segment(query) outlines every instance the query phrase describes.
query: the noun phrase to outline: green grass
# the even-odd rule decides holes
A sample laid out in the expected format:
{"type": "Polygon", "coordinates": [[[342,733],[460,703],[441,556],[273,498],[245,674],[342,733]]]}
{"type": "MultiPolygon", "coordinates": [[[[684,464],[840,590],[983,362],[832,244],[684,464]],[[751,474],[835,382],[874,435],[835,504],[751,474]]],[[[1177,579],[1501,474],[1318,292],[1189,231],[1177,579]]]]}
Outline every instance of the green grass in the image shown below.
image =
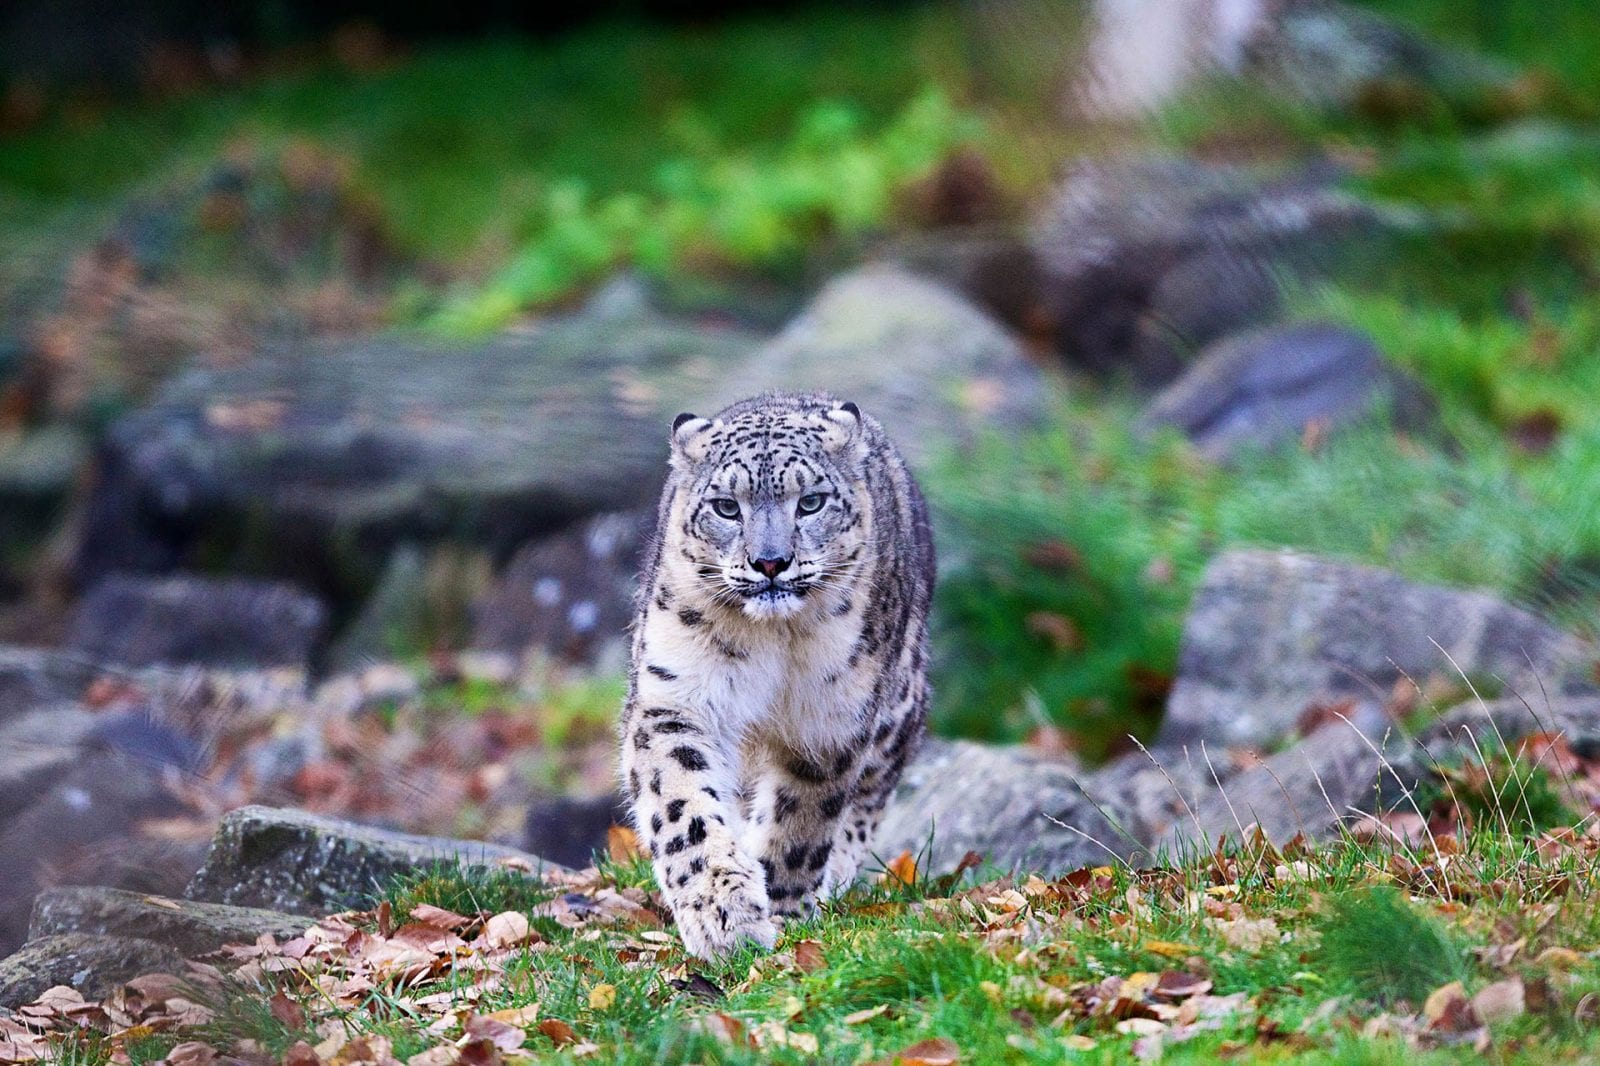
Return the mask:
{"type": "Polygon", "coordinates": [[[1338,897],[1319,926],[1320,942],[1316,957],[1320,967],[1331,981],[1357,995],[1391,1005],[1403,1000],[1417,1006],[1434,989],[1465,976],[1462,952],[1442,930],[1438,921],[1422,914],[1392,888],[1386,886],[1355,891],[1338,897]]]}
{"type": "Polygon", "coordinates": [[[389,903],[396,925],[410,921],[415,907],[425,904],[462,914],[497,913],[508,910],[526,911],[549,899],[552,894],[548,888],[514,870],[470,867],[455,863],[441,862],[429,868],[396,879],[379,894],[379,903],[389,903]]]}
{"type": "Polygon", "coordinates": [[[1241,86],[1221,86],[1181,101],[1151,120],[1142,135],[1167,149],[1225,155],[1241,142],[1284,163],[1321,154],[1354,161],[1345,187],[1355,195],[1421,220],[1421,228],[1366,245],[1325,280],[1290,294],[1290,317],[1346,324],[1369,334],[1394,365],[1420,382],[1438,407],[1433,429],[1408,437],[1376,421],[1308,451],[1294,446],[1218,468],[1194,459],[1177,440],[1140,440],[1127,429],[1141,401],[1094,383],[1076,382],[1055,429],[1019,446],[951,457],[930,479],[930,494],[948,519],[936,724],[947,732],[1016,740],[1046,721],[1067,728],[1091,758],[1116,746],[1125,732],[1148,735],[1159,718],[1160,680],[1172,674],[1182,620],[1202,565],[1233,546],[1286,547],[1393,568],[1416,580],[1487,588],[1582,632],[1600,622],[1600,505],[1589,488],[1600,476],[1600,314],[1600,113],[1585,105],[1600,102],[1600,37],[1572,29],[1593,19],[1592,6],[1577,0],[1548,4],[1463,4],[1440,0],[1371,0],[1367,6],[1545,73],[1523,109],[1492,118],[1441,111],[1389,117],[1311,112],[1241,86]],[[1039,567],[1039,544],[1058,544],[1055,569],[1039,567]]]}
{"type": "MultiPolygon", "coordinates": [[[[379,983],[344,1007],[335,1005],[336,969],[319,982],[291,971],[265,977],[260,987],[238,988],[199,1037],[226,1053],[248,1039],[278,1055],[297,1039],[385,1037],[402,1059],[442,1040],[456,1040],[468,1016],[538,1006],[537,1020],[560,1022],[604,1062],[863,1062],[932,1038],[953,1041],[968,1062],[1124,1062],[1137,1038],[1116,1028],[1121,1017],[1160,1014],[1174,1024],[1177,1002],[1144,991],[1164,973],[1210,982],[1202,997],[1237,997],[1212,1027],[1166,1032],[1163,1050],[1174,1061],[1275,1061],[1291,1051],[1313,1062],[1457,1061],[1444,1050],[1421,1055],[1397,1041],[1362,1035],[1362,1024],[1386,1011],[1410,1015],[1435,988],[1460,979],[1470,996],[1492,981],[1518,978],[1549,996],[1491,1031],[1501,1061],[1530,1063],[1600,1053],[1596,1030],[1571,1020],[1577,1001],[1600,984],[1593,948],[1600,930],[1591,847],[1535,848],[1533,840],[1492,831],[1462,837],[1445,880],[1407,849],[1347,840],[1287,853],[1245,849],[1135,873],[1106,866],[1054,881],[941,884],[923,877],[914,893],[864,886],[807,922],[789,924],[773,956],[751,949],[710,965],[683,957],[673,936],[628,921],[541,925],[541,947],[509,956],[499,981],[468,996],[471,971],[447,967],[399,987],[379,983]],[[264,1008],[274,990],[298,1003],[309,1019],[303,1027],[264,1008]],[[1485,950],[1522,939],[1525,944],[1502,966],[1485,950]],[[707,1027],[730,1028],[742,1038],[728,1044],[707,1027]],[[699,996],[680,987],[695,973],[699,996]],[[316,1038],[304,1035],[314,1019],[323,1022],[316,1038]]],[[[569,1062],[576,1047],[527,1021],[522,1055],[569,1062]]],[[[565,888],[581,894],[639,890],[604,871],[565,888]]],[[[463,886],[478,902],[517,906],[486,881],[463,886]]],[[[98,1066],[108,1049],[85,1043],[72,1061],[98,1066]]]]}
{"type": "Polygon", "coordinates": [[[328,60],[261,77],[238,89],[207,90],[172,101],[66,106],[36,129],[8,139],[0,158],[0,186],[7,196],[43,212],[91,201],[109,203],[156,176],[205,159],[237,140],[312,139],[347,155],[407,246],[446,259],[514,245],[529,236],[530,215],[544,200],[548,184],[578,178],[598,196],[646,189],[665,158],[769,141],[818,100],[842,99],[876,122],[898,113],[956,46],[951,15],[940,9],[858,11],[747,18],[705,27],[653,28],[603,23],[545,42],[498,38],[429,47],[375,71],[352,71],[328,60]]]}

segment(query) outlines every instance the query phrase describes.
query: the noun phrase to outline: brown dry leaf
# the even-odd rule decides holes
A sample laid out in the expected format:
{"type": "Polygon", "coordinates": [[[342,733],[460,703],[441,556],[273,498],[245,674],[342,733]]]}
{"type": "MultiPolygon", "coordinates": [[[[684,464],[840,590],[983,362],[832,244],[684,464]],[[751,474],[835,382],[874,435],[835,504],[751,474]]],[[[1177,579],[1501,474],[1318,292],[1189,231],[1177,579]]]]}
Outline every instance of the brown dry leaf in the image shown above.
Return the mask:
{"type": "Polygon", "coordinates": [[[443,908],[428,904],[417,904],[411,908],[411,918],[416,922],[453,932],[457,932],[471,924],[474,919],[443,908]]]}
{"type": "Polygon", "coordinates": [[[503,1060],[501,1050],[490,1040],[482,1038],[464,1042],[457,1047],[459,1062],[464,1066],[502,1066],[503,1060]]]}
{"type": "Polygon", "coordinates": [[[905,1048],[886,1059],[877,1060],[872,1066],[952,1066],[960,1061],[960,1048],[952,1039],[940,1037],[921,1041],[905,1048]]]}
{"type": "Polygon", "coordinates": [[[1178,999],[1201,995],[1210,991],[1213,986],[1212,981],[1195,974],[1179,971],[1167,971],[1162,973],[1152,991],[1155,995],[1170,999],[1178,999]]]}
{"type": "Polygon", "coordinates": [[[170,1050],[165,1057],[166,1062],[173,1066],[210,1066],[217,1059],[217,1053],[210,1045],[196,1041],[188,1041],[179,1044],[170,1050]]]}
{"type": "Polygon", "coordinates": [[[1455,981],[1439,988],[1429,995],[1423,1006],[1423,1016],[1428,1021],[1430,1030],[1449,1033],[1463,1033],[1476,1029],[1481,1025],[1465,992],[1461,982],[1455,981]]]}
{"type": "Polygon", "coordinates": [[[488,1013],[485,1017],[510,1025],[521,1027],[526,1027],[532,1025],[537,1021],[540,1009],[540,1005],[537,1001],[522,1007],[505,1009],[488,1013]]]}
{"type": "Polygon", "coordinates": [[[513,911],[506,911],[495,915],[488,920],[479,936],[480,940],[490,948],[507,948],[521,945],[537,938],[526,915],[513,911]]]}
{"type": "Polygon", "coordinates": [[[1123,1034],[1132,1034],[1138,1036],[1155,1036],[1164,1033],[1167,1029],[1166,1024],[1155,1019],[1140,1017],[1133,1017],[1116,1022],[1114,1027],[1116,1032],[1123,1034]]]}
{"type": "MultiPolygon", "coordinates": [[[[459,1061],[460,1057],[457,1049],[450,1045],[437,1045],[418,1053],[407,1060],[407,1066],[455,1066],[459,1061]]],[[[286,1062],[283,1066],[291,1066],[286,1062]]]]}
{"type": "Polygon", "coordinates": [[[312,1046],[304,1040],[297,1042],[286,1051],[282,1060],[282,1066],[320,1066],[321,1060],[312,1046]]]}
{"type": "Polygon", "coordinates": [[[607,853],[613,862],[630,862],[646,856],[646,852],[634,830],[626,826],[614,824],[607,829],[607,853]]]}
{"type": "Polygon", "coordinates": [[[502,1053],[514,1052],[521,1048],[526,1039],[526,1034],[523,1029],[488,1016],[477,1016],[468,1020],[464,1027],[464,1035],[467,1040],[487,1040],[502,1053]]]}
{"type": "Polygon", "coordinates": [[[1526,990],[1523,982],[1519,977],[1488,984],[1472,998],[1471,1004],[1474,1011],[1486,1024],[1497,1024],[1513,1020],[1526,1013],[1526,990]]]}
{"type": "Polygon", "coordinates": [[[799,941],[795,946],[794,953],[796,964],[800,970],[806,973],[812,973],[822,969],[826,966],[826,959],[821,942],[811,939],[799,941]]]}
{"type": "Polygon", "coordinates": [[[1584,956],[1570,948],[1560,947],[1551,947],[1542,951],[1535,959],[1535,963],[1547,965],[1559,970],[1570,970],[1582,965],[1584,961],[1584,956]]]}
{"type": "Polygon", "coordinates": [[[1271,918],[1254,919],[1241,917],[1236,919],[1212,919],[1211,924],[1230,947],[1252,954],[1257,953],[1269,946],[1278,942],[1280,933],[1276,922],[1271,918]]]}
{"type": "Polygon", "coordinates": [[[901,886],[910,887],[915,884],[917,869],[917,865],[914,857],[910,851],[905,850],[889,862],[884,873],[880,879],[881,883],[892,885],[897,882],[901,886]]]}
{"type": "Polygon", "coordinates": [[[712,1012],[699,1019],[698,1026],[701,1030],[722,1043],[737,1047],[754,1047],[755,1043],[740,1020],[723,1012],[712,1012]]]}
{"type": "Polygon", "coordinates": [[[281,991],[273,993],[269,1000],[269,1009],[272,1017],[290,1029],[303,1029],[306,1020],[303,1008],[281,991]]]}
{"type": "Polygon", "coordinates": [[[879,1004],[878,1006],[854,1012],[845,1016],[842,1020],[844,1025],[849,1026],[862,1024],[886,1013],[889,1008],[889,1004],[879,1004]]]}
{"type": "Polygon", "coordinates": [[[181,905],[175,901],[165,897],[153,896],[147,895],[142,897],[142,902],[162,908],[181,912],[183,909],[181,905]]]}
{"type": "Polygon", "coordinates": [[[758,1023],[749,1033],[756,1046],[764,1048],[775,1047],[794,1049],[808,1055],[817,1055],[821,1049],[817,1036],[809,1033],[792,1031],[780,1022],[770,1020],[758,1023]]]}
{"type": "Polygon", "coordinates": [[[537,1027],[538,1031],[558,1045],[568,1045],[576,1042],[576,1033],[568,1023],[557,1019],[547,1019],[538,1023],[537,1027]]]}

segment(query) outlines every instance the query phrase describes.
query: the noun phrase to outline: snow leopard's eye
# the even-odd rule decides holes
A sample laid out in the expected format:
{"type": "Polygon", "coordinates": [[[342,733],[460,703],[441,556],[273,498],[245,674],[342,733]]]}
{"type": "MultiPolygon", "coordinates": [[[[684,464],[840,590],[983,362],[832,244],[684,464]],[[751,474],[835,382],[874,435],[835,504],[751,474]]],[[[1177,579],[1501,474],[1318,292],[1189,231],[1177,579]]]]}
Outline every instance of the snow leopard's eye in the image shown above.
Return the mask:
{"type": "Polygon", "coordinates": [[[729,520],[738,520],[740,513],[740,509],[738,504],[735,500],[727,498],[715,498],[710,501],[712,509],[719,517],[729,520]]]}
{"type": "Polygon", "coordinates": [[[797,514],[804,516],[816,513],[824,506],[825,498],[823,494],[813,492],[801,496],[797,502],[797,514]]]}

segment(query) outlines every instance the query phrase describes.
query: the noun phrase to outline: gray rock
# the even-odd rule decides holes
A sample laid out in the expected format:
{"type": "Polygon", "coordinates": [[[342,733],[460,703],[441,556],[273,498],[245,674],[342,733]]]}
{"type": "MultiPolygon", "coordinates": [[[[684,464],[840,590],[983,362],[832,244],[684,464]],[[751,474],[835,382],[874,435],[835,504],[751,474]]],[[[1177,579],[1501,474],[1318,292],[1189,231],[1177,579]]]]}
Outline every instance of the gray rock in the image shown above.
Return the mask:
{"type": "Polygon", "coordinates": [[[1233,551],[1218,557],[1207,569],[1185,625],[1176,680],[1159,737],[1162,745],[1273,745],[1292,737],[1307,710],[1339,706],[1358,724],[1382,726],[1384,704],[1402,675],[1421,682],[1434,675],[1454,678],[1458,668],[1488,691],[1557,692],[1581,683],[1572,672],[1595,654],[1588,645],[1488,593],[1412,583],[1389,571],[1285,552],[1233,551]]]}
{"type": "Polygon", "coordinates": [[[646,503],[660,486],[670,419],[684,405],[702,404],[758,341],[743,330],[686,325],[656,316],[598,315],[556,318],[476,344],[433,343],[393,336],[329,342],[259,354],[243,365],[194,369],[169,382],[150,406],[114,424],[101,451],[96,492],[87,511],[76,566],[88,581],[115,570],[166,571],[202,555],[292,577],[370,587],[394,545],[449,537],[507,554],[526,540],[595,513],[646,503]]]}
{"type": "Polygon", "coordinates": [[[1339,250],[1352,240],[1390,231],[1403,222],[1336,189],[1337,172],[1325,166],[1282,175],[1258,175],[1244,168],[1156,155],[1081,162],[1068,171],[1031,231],[1030,240],[1042,274],[1043,305],[1054,326],[1058,346],[1067,361],[1097,374],[1124,375],[1141,387],[1156,388],[1171,380],[1182,368],[1185,355],[1238,327],[1268,320],[1276,312],[1280,277],[1316,278],[1337,265],[1339,250]]]}
{"type": "Polygon", "coordinates": [[[184,974],[184,958],[169,947],[152,941],[126,937],[68,934],[31,941],[14,954],[0,961],[0,1007],[13,1009],[30,1002],[54,985],[66,985],[91,1000],[105,997],[116,985],[149,973],[184,974]]]}
{"type": "Polygon", "coordinates": [[[560,868],[554,864],[509,847],[489,843],[404,834],[296,811],[247,806],[226,814],[203,865],[184,894],[186,898],[312,916],[367,905],[393,878],[444,862],[459,862],[469,866],[492,867],[507,861],[527,865],[533,870],[560,868]]]}
{"type": "Polygon", "coordinates": [[[1562,735],[1576,754],[1584,758],[1600,758],[1600,696],[1557,696],[1552,699],[1530,696],[1526,699],[1516,698],[1467,703],[1449,710],[1420,733],[1416,741],[1433,761],[1453,752],[1485,753],[1490,755],[1516,749],[1516,742],[1534,734],[1546,733],[1562,735]]]}
{"type": "Polygon", "coordinates": [[[1050,402],[1042,375],[1027,359],[1016,339],[988,315],[951,291],[893,266],[879,264],[830,281],[803,314],[751,358],[719,396],[725,403],[769,389],[821,389],[854,401],[877,417],[916,465],[934,457],[942,446],[959,443],[985,430],[1007,430],[1044,421],[1050,402]]]}
{"type": "MultiPolygon", "coordinates": [[[[149,819],[170,818],[189,813],[167,786],[178,772],[143,753],[127,753],[103,745],[86,743],[56,776],[48,780],[29,804],[0,823],[0,908],[0,951],[18,944],[26,927],[32,898],[38,890],[60,879],[83,877],[103,882],[115,879],[109,868],[84,870],[86,860],[95,855],[103,859],[106,842],[134,838],[141,823],[149,819]]],[[[169,892],[180,888],[186,870],[170,858],[153,872],[177,880],[154,886],[169,892]]]]}
{"type": "Polygon", "coordinates": [[[1359,421],[1385,408],[1403,428],[1421,427],[1426,406],[1418,386],[1390,368],[1372,341],[1363,334],[1334,325],[1307,323],[1265,328],[1225,339],[1204,350],[1186,372],[1153,399],[1140,418],[1142,428],[1173,427],[1187,435],[1208,456],[1221,460],[1248,448],[1261,449],[1299,438],[1309,425],[1318,424],[1331,429],[1359,421]]]}
{"type": "Polygon", "coordinates": [[[37,800],[53,781],[57,780],[81,758],[81,745],[96,726],[96,716],[81,707],[66,705],[39,709],[0,719],[0,824],[37,800]]]}
{"type": "Polygon", "coordinates": [[[592,664],[609,643],[620,642],[631,618],[633,593],[642,548],[655,516],[643,511],[598,516],[570,531],[537,540],[520,550],[503,570],[488,593],[473,605],[472,647],[520,655],[536,648],[561,661],[592,664]]]}
{"type": "Polygon", "coordinates": [[[1236,843],[1258,827],[1270,842],[1280,845],[1303,832],[1308,840],[1321,840],[1336,835],[1342,825],[1364,814],[1391,806],[1397,791],[1414,788],[1416,778],[1395,780],[1388,767],[1395,765],[1398,749],[1387,750],[1345,722],[1332,722],[1322,726],[1294,747],[1265,759],[1261,764],[1231,776],[1197,797],[1192,816],[1175,822],[1153,848],[1154,855],[1174,856],[1212,850],[1224,835],[1236,843]]]}
{"type": "Polygon", "coordinates": [[[918,856],[928,871],[937,874],[950,870],[971,850],[1002,869],[1031,871],[1050,875],[1138,856],[1143,848],[1114,827],[1080,785],[1081,773],[1072,765],[1011,748],[996,748],[968,742],[931,743],[907,769],[872,846],[873,853],[885,862],[906,850],[918,856]]]}
{"type": "Polygon", "coordinates": [[[1175,826],[1193,824],[1196,807],[1220,782],[1225,784],[1237,770],[1234,761],[1224,756],[1208,765],[1201,751],[1159,747],[1144,751],[1129,752],[1083,777],[1083,790],[1095,800],[1098,807],[1125,835],[1149,847],[1164,839],[1175,826]]]}
{"type": "Polygon", "coordinates": [[[195,665],[238,668],[288,666],[307,667],[325,627],[325,610],[318,600],[286,584],[237,578],[211,579],[187,574],[156,578],[117,574],[94,585],[79,603],[66,646],[98,662],[133,667],[164,665],[195,665]]]}
{"type": "Polygon", "coordinates": [[[1269,258],[1215,247],[1203,249],[1178,260],[1156,279],[1134,325],[1129,361],[1151,380],[1174,378],[1196,361],[1202,349],[1228,335],[1265,324],[1278,315],[1281,305],[1279,272],[1269,258]]]}
{"type": "MultiPolygon", "coordinates": [[[[1357,5],[1321,0],[1294,0],[1269,7],[1273,15],[1260,21],[1244,48],[1242,70],[1247,76],[1292,99],[1323,107],[1377,106],[1376,97],[1388,90],[1404,101],[1425,93],[1435,101],[1464,106],[1479,106],[1511,86],[1517,72],[1482,55],[1447,47],[1357,5]]],[[[1430,101],[1423,98],[1417,105],[1425,108],[1430,101]]]]}
{"type": "Polygon", "coordinates": [[[0,645],[0,723],[16,716],[31,714],[46,708],[75,706],[86,688],[102,671],[82,656],[46,650],[0,645]]]}
{"type": "Polygon", "coordinates": [[[216,951],[226,944],[251,944],[263,933],[282,941],[302,934],[308,925],[307,919],[266,910],[161,897],[96,886],[74,886],[49,889],[36,896],[28,932],[29,941],[65,934],[129,937],[160,943],[188,959],[216,951]]]}

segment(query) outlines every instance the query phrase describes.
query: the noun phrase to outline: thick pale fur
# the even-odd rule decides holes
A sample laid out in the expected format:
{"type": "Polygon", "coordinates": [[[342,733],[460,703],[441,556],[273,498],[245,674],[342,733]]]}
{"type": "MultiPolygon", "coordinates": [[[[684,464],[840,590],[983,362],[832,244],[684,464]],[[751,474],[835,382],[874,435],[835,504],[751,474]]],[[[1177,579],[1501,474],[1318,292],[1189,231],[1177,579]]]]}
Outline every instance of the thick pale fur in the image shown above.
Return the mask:
{"type": "Polygon", "coordinates": [[[886,801],[923,734],[926,715],[927,614],[934,580],[933,547],[924,502],[901,456],[877,422],[852,405],[823,394],[768,394],[733,405],[709,419],[680,415],[672,436],[671,473],[660,503],[657,530],[641,581],[633,636],[630,692],[620,722],[622,776],[638,831],[651,850],[658,880],[689,952],[708,959],[749,940],[771,947],[780,916],[809,913],[819,898],[848,886],[859,872],[886,801]]]}

